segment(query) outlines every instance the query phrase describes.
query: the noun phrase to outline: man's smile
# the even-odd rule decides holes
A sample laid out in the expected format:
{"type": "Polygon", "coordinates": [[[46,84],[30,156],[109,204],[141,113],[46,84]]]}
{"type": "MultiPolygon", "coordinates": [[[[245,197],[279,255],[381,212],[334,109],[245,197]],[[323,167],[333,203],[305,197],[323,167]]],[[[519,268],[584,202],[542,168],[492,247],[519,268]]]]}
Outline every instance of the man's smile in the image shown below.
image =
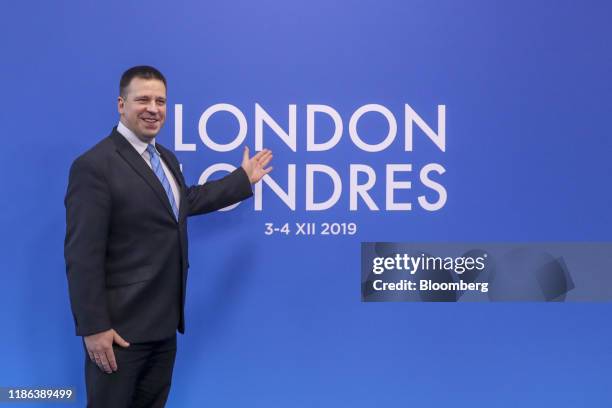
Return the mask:
{"type": "Polygon", "coordinates": [[[140,118],[144,123],[145,128],[150,129],[157,129],[160,120],[158,118],[154,118],[142,117],[140,118]]]}

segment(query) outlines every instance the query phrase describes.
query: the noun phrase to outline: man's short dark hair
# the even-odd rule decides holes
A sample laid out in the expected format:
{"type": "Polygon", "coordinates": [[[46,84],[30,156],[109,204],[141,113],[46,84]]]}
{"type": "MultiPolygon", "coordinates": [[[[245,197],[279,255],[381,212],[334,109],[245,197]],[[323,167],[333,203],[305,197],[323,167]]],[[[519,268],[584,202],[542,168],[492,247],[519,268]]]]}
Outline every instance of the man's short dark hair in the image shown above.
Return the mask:
{"type": "Polygon", "coordinates": [[[133,78],[151,79],[155,79],[159,80],[163,82],[165,87],[167,88],[166,80],[163,74],[157,69],[151,66],[142,65],[130,68],[123,73],[120,80],[119,93],[121,97],[125,98],[126,94],[126,90],[133,78]]]}

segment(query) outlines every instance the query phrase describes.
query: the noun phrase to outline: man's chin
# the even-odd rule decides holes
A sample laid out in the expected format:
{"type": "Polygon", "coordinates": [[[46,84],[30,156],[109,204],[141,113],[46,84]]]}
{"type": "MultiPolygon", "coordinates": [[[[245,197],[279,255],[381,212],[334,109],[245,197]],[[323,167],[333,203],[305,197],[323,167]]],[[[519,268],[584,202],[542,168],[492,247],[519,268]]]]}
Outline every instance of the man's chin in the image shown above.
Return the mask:
{"type": "Polygon", "coordinates": [[[142,130],[137,134],[138,138],[145,142],[149,142],[153,139],[155,138],[159,131],[160,130],[154,131],[153,131],[149,129],[145,130],[142,130]]]}
{"type": "Polygon", "coordinates": [[[143,137],[151,139],[155,137],[159,132],[160,131],[160,127],[156,127],[155,129],[148,128],[144,128],[140,129],[140,132],[143,137]]]}

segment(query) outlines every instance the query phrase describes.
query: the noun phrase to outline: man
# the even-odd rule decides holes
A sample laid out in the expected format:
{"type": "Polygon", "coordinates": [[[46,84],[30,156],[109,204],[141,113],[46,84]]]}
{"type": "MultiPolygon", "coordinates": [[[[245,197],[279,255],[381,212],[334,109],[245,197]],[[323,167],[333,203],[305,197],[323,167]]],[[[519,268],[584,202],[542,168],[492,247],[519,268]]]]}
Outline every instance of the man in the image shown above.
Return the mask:
{"type": "Polygon", "coordinates": [[[176,350],[176,331],[184,333],[184,307],[188,264],[187,217],[214,211],[252,196],[251,184],[257,182],[273,168],[267,166],[272,158],[270,150],[262,150],[249,159],[249,150],[245,147],[241,167],[222,179],[208,182],[200,186],[187,186],[174,154],[156,142],[155,138],[164,123],[166,115],[166,79],[157,69],[147,66],[138,66],[129,69],[122,75],[118,100],[119,122],[110,135],[74,161],[71,168],[65,201],[67,224],[65,243],[65,257],[71,304],[77,335],[83,336],[85,351],[85,371],[88,407],[164,407],[169,391],[176,350]]]}

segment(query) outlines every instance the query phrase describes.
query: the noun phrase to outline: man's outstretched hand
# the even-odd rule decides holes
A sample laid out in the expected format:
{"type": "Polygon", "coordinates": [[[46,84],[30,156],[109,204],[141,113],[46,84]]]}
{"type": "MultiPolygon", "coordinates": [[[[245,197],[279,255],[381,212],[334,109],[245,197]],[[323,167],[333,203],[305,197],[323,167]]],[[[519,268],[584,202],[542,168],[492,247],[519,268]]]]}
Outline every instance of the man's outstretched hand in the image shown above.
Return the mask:
{"type": "Polygon", "coordinates": [[[265,149],[257,153],[251,158],[249,158],[249,148],[245,145],[241,167],[245,170],[251,184],[256,183],[273,169],[271,166],[266,168],[273,156],[271,150],[265,149]]]}
{"type": "Polygon", "coordinates": [[[103,371],[108,374],[118,370],[118,368],[112,346],[114,342],[123,347],[129,347],[129,343],[119,336],[114,329],[109,329],[109,330],[84,337],[85,344],[90,360],[94,363],[103,371]]]}

